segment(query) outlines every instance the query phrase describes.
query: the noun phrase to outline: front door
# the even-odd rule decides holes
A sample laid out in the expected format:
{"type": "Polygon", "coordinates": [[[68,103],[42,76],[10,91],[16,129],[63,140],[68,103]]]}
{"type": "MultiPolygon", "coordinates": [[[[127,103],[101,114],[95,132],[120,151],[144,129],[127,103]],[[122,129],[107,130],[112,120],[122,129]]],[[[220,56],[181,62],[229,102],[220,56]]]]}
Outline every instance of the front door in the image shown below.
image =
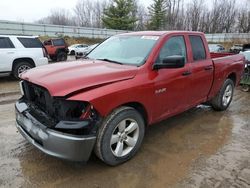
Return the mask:
{"type": "Polygon", "coordinates": [[[190,81],[189,76],[189,63],[187,63],[187,54],[184,36],[173,36],[168,38],[165,43],[162,47],[155,63],[161,63],[163,59],[169,56],[178,55],[184,56],[186,60],[185,66],[182,68],[165,69],[161,69],[157,70],[155,78],[155,83],[154,81],[155,87],[154,96],[155,100],[154,100],[158,110],[154,112],[155,117],[159,117],[160,120],[179,112],[185,110],[187,106],[187,92],[189,85],[190,81]]]}

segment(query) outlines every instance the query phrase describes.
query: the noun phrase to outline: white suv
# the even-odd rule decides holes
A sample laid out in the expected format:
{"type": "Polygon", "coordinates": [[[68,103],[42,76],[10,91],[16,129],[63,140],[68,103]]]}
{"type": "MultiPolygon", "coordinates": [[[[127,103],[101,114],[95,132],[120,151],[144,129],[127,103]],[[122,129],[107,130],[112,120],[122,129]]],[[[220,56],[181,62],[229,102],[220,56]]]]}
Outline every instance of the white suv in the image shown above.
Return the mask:
{"type": "Polygon", "coordinates": [[[17,78],[19,74],[28,69],[38,66],[48,64],[47,52],[43,45],[37,37],[25,36],[16,36],[4,35],[0,35],[0,76],[4,76],[11,75],[11,74],[17,78]]]}

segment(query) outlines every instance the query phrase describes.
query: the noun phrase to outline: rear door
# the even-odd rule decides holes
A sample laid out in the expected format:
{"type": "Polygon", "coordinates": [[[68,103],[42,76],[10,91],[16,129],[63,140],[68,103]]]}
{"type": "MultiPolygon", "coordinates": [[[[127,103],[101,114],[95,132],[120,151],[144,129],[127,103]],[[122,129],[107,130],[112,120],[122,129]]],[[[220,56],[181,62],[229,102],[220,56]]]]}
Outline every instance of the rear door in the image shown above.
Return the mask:
{"type": "Polygon", "coordinates": [[[190,77],[191,79],[191,88],[193,89],[188,90],[189,94],[188,95],[189,106],[194,106],[192,105],[198,104],[202,102],[205,102],[213,81],[213,69],[214,69],[212,60],[208,57],[210,57],[204,45],[206,41],[205,40],[201,35],[190,35],[188,36],[189,42],[191,47],[192,57],[190,57],[191,61],[190,65],[191,67],[191,73],[192,73],[190,77]]]}
{"type": "Polygon", "coordinates": [[[12,69],[12,64],[15,54],[15,48],[9,37],[0,37],[0,72],[10,72],[12,69]]]}

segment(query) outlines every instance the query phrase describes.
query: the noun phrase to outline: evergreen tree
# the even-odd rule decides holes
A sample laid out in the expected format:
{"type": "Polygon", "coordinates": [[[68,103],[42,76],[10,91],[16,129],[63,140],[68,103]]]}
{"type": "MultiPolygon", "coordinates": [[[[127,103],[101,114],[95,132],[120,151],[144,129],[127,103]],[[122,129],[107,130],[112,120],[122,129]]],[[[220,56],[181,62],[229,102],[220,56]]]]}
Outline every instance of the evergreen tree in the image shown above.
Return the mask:
{"type": "Polygon", "coordinates": [[[133,30],[135,26],[137,19],[135,16],[136,9],[136,5],[134,0],[113,0],[111,4],[108,8],[104,10],[104,15],[102,19],[103,23],[106,28],[112,29],[129,30],[133,30]]]}
{"type": "Polygon", "coordinates": [[[148,7],[149,11],[150,18],[148,26],[148,29],[157,30],[163,29],[165,25],[166,21],[167,8],[167,4],[166,0],[153,0],[154,2],[148,7]]]}

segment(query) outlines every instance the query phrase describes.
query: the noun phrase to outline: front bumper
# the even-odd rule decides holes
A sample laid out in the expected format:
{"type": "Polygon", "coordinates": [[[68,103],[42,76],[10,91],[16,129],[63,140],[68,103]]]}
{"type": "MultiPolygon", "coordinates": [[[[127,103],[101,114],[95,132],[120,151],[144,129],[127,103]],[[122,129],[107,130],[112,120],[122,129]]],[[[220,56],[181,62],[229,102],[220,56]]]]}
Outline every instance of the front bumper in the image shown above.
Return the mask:
{"type": "Polygon", "coordinates": [[[15,106],[16,108],[16,126],[19,131],[23,136],[27,140],[33,145],[40,150],[49,155],[57,157],[64,159],[75,161],[87,161],[89,158],[93,149],[96,139],[95,135],[80,136],[76,135],[68,134],[50,129],[46,127],[46,126],[42,124],[29,113],[27,104],[23,102],[18,101],[15,106]]]}

